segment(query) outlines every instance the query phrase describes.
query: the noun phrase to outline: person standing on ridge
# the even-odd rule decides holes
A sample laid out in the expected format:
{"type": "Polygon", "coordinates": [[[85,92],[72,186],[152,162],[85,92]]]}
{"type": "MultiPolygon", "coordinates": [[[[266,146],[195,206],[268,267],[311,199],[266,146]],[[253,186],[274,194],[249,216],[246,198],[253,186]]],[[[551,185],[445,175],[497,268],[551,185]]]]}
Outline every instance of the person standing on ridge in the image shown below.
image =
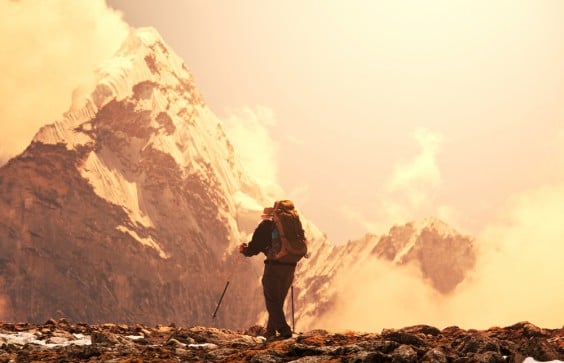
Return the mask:
{"type": "Polygon", "coordinates": [[[307,249],[304,232],[292,202],[284,200],[275,202],[274,207],[265,207],[260,222],[254,232],[251,240],[248,244],[242,243],[238,249],[243,255],[249,257],[254,256],[262,252],[266,257],[262,282],[266,308],[268,312],[268,319],[265,336],[269,340],[276,339],[279,332],[278,338],[285,339],[292,337],[292,330],[286,321],[283,306],[289,290],[293,282],[297,262],[307,253],[307,249]]]}

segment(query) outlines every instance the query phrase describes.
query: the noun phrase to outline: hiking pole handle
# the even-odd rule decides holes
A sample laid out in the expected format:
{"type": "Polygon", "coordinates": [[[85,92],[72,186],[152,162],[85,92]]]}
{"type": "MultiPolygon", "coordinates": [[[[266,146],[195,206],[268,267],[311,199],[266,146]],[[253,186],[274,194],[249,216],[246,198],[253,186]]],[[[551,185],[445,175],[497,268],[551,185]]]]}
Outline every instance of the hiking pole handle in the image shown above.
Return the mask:
{"type": "Polygon", "coordinates": [[[214,312],[212,316],[212,319],[216,317],[217,312],[219,308],[225,294],[229,285],[230,281],[227,281],[227,282],[221,295],[217,305],[214,312]]]}

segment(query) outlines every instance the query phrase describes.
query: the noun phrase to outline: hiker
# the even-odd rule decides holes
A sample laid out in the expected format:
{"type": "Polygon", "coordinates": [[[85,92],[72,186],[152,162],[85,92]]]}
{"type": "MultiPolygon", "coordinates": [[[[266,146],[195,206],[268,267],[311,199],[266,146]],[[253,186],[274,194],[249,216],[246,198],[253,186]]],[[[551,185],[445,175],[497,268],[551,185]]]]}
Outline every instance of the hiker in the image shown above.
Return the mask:
{"type": "MultiPolygon", "coordinates": [[[[289,290],[293,282],[297,261],[306,254],[307,250],[304,233],[292,202],[288,201],[278,201],[271,207],[264,208],[261,218],[262,220],[254,231],[251,241],[247,244],[241,244],[239,249],[242,254],[248,257],[256,255],[262,252],[266,257],[262,282],[266,308],[268,312],[268,319],[265,336],[269,340],[278,338],[275,333],[279,333],[278,339],[286,339],[292,337],[292,330],[286,321],[283,306],[289,290]],[[283,247],[284,253],[280,253],[280,240],[285,234],[278,231],[283,229],[278,212],[289,206],[293,215],[295,227],[286,227],[286,236],[297,235],[306,251],[292,254],[283,247]]],[[[289,250],[294,251],[290,245],[289,250]]],[[[283,245],[288,242],[284,241],[283,245]]]]}

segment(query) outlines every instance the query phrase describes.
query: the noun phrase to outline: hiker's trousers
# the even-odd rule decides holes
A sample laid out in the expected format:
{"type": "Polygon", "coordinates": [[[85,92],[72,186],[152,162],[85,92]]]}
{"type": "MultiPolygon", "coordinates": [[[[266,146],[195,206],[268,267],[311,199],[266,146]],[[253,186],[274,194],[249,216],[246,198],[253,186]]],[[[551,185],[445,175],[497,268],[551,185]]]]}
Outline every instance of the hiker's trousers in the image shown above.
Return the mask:
{"type": "Polygon", "coordinates": [[[262,279],[263,290],[264,294],[266,307],[268,312],[267,332],[275,333],[277,331],[281,334],[286,334],[292,331],[286,321],[283,307],[286,297],[294,279],[295,265],[275,264],[265,263],[264,273],[262,279]]]}

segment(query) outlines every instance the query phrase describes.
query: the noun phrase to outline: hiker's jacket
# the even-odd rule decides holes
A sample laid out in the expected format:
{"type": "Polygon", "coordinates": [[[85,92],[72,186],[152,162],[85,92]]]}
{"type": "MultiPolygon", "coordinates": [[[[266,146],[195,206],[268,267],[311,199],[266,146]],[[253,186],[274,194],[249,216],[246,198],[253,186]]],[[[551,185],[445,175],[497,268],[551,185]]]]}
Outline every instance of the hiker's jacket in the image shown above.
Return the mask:
{"type": "Polygon", "coordinates": [[[266,256],[267,250],[272,244],[272,232],[274,228],[274,222],[270,220],[263,220],[257,227],[254,232],[251,240],[248,244],[246,248],[243,249],[242,253],[246,256],[253,256],[258,254],[262,251],[266,256]]]}

